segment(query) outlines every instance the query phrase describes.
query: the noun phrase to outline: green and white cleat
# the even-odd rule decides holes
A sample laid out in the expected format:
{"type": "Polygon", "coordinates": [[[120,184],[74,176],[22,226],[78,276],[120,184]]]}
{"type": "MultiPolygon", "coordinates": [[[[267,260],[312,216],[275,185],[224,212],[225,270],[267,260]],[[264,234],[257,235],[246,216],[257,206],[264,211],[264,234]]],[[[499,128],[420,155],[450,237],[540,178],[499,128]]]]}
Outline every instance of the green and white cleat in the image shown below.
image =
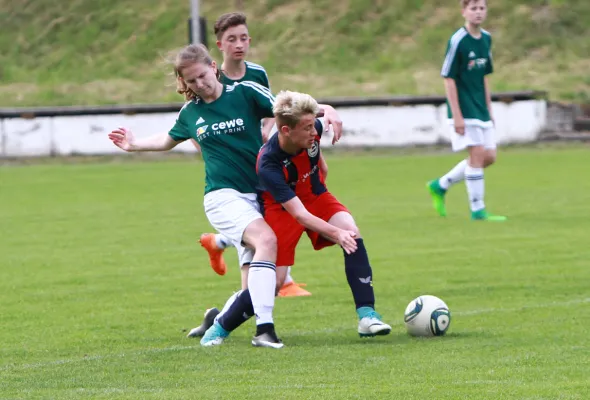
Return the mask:
{"type": "Polygon", "coordinates": [[[447,191],[441,187],[439,183],[439,179],[435,179],[427,183],[427,187],[431,195],[433,207],[440,217],[445,217],[447,214],[445,203],[445,196],[447,191]]]}
{"type": "Polygon", "coordinates": [[[499,222],[503,222],[507,220],[507,217],[503,216],[489,214],[485,209],[482,209],[471,213],[471,219],[475,221],[486,221],[499,222]]]}

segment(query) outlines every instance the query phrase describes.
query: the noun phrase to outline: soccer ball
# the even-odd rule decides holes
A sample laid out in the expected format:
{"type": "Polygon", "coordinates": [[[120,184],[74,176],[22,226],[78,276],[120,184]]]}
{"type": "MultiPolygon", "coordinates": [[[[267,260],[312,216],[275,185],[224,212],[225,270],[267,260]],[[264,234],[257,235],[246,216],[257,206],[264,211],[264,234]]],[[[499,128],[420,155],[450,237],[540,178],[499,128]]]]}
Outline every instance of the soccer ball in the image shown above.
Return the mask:
{"type": "Polygon", "coordinates": [[[413,336],[428,337],[444,335],[448,329],[451,321],[451,314],[445,302],[439,298],[431,295],[422,295],[409,303],[405,311],[404,320],[408,333],[413,336]]]}

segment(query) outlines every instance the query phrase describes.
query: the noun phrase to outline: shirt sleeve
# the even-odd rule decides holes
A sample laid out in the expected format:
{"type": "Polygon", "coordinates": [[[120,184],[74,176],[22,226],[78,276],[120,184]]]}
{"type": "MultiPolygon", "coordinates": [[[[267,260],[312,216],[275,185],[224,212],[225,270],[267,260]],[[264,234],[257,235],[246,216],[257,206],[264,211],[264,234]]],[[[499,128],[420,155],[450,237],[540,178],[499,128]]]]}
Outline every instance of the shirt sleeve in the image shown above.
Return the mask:
{"type": "Polygon", "coordinates": [[[263,84],[264,86],[269,89],[269,91],[271,90],[270,85],[269,79],[267,74],[266,70],[263,70],[263,78],[262,76],[263,84]]]}
{"type": "Polygon", "coordinates": [[[273,107],[275,99],[269,89],[253,81],[244,81],[239,83],[243,88],[246,98],[250,102],[256,113],[261,118],[270,118],[274,117],[273,112],[273,107]]]}
{"type": "Polygon", "coordinates": [[[184,141],[191,138],[188,127],[186,123],[183,118],[183,114],[184,107],[179,112],[175,123],[168,133],[170,137],[174,140],[179,142],[184,141]]]}
{"type": "Polygon", "coordinates": [[[487,75],[493,73],[493,66],[492,47],[492,39],[490,35],[489,42],[489,47],[488,62],[486,66],[486,70],[485,73],[487,75]]]}
{"type": "Polygon", "coordinates": [[[321,138],[323,133],[323,122],[319,119],[316,118],[315,123],[315,129],[319,137],[321,138]]]}
{"type": "Polygon", "coordinates": [[[449,78],[456,79],[458,75],[461,55],[459,51],[459,47],[461,42],[460,40],[454,40],[456,41],[449,40],[447,47],[445,58],[443,64],[441,71],[441,76],[445,78],[449,78]]]}
{"type": "Polygon", "coordinates": [[[269,192],[275,201],[282,204],[296,197],[295,192],[290,188],[285,179],[281,164],[272,161],[263,156],[259,163],[258,174],[259,182],[262,190],[269,192]]]}

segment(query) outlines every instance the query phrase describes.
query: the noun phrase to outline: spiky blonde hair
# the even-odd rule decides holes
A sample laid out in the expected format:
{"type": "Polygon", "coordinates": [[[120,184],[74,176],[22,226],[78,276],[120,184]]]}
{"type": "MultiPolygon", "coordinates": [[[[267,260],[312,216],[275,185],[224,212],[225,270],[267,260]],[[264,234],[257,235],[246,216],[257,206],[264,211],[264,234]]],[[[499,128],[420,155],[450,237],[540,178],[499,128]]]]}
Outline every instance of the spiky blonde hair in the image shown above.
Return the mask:
{"type": "Polygon", "coordinates": [[[298,124],[303,116],[311,114],[315,115],[319,112],[319,107],[317,101],[313,97],[308,94],[289,91],[281,91],[276,97],[273,109],[273,113],[277,121],[277,127],[286,125],[293,129],[298,124]]]}

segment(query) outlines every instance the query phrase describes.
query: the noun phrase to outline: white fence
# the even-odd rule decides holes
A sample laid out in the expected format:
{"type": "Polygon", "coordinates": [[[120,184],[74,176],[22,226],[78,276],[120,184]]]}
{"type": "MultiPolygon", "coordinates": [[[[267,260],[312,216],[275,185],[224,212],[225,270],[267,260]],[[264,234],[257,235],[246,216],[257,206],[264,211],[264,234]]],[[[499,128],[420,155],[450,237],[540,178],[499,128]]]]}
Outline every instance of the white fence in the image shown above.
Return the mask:
{"type": "MultiPolygon", "coordinates": [[[[177,111],[130,114],[117,113],[108,114],[104,110],[96,115],[61,115],[57,112],[39,116],[25,113],[21,117],[13,110],[3,115],[0,109],[0,157],[40,156],[84,154],[109,154],[122,152],[108,140],[107,135],[114,127],[123,126],[132,130],[138,138],[156,133],[167,132],[174,123],[177,111]]],[[[445,104],[426,104],[402,105],[398,102],[389,102],[389,105],[335,105],[344,123],[345,130],[344,137],[336,146],[365,147],[426,145],[448,142],[449,132],[445,104]]],[[[535,141],[547,124],[547,101],[540,99],[527,99],[508,102],[493,102],[493,109],[496,122],[497,138],[500,144],[535,141]]],[[[194,152],[194,147],[188,141],[176,147],[175,151],[194,152]]],[[[323,145],[331,146],[330,140],[325,140],[323,145]]]]}

